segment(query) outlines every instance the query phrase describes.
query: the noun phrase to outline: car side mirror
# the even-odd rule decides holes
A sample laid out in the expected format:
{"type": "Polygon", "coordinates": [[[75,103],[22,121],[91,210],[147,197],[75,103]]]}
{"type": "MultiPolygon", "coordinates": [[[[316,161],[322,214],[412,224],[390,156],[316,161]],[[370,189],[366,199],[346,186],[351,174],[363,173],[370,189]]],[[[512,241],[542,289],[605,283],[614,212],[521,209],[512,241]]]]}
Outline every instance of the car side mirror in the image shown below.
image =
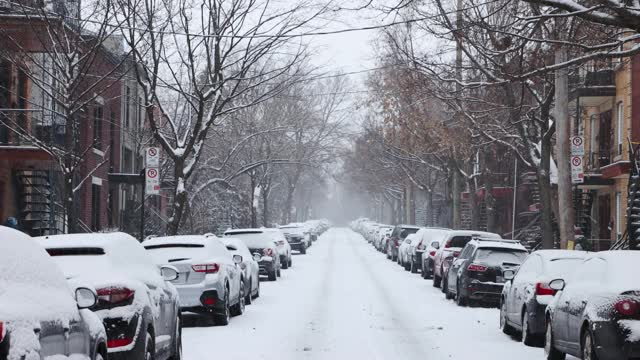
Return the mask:
{"type": "Polygon", "coordinates": [[[433,244],[432,242],[432,247],[437,250],[438,248],[439,250],[440,246],[438,242],[434,242],[433,244]]]}
{"type": "Polygon", "coordinates": [[[179,278],[179,271],[174,267],[169,265],[166,265],[161,267],[160,271],[164,281],[173,281],[179,278]]]}
{"type": "Polygon", "coordinates": [[[78,309],[86,309],[92,307],[96,304],[98,299],[96,293],[92,290],[88,288],[82,287],[78,287],[75,292],[75,298],[77,305],[78,309]]]}
{"type": "Polygon", "coordinates": [[[505,270],[503,273],[503,278],[506,280],[513,280],[513,279],[515,276],[515,272],[512,270],[505,270]]]}
{"type": "Polygon", "coordinates": [[[242,256],[240,255],[234,255],[233,258],[234,263],[237,264],[241,264],[243,260],[242,256]]]}
{"type": "Polygon", "coordinates": [[[258,262],[260,261],[262,257],[261,254],[257,253],[254,253],[253,255],[253,259],[258,262]]]}
{"type": "Polygon", "coordinates": [[[549,284],[549,287],[554,290],[558,291],[562,291],[566,285],[564,280],[562,279],[554,279],[556,280],[552,280],[549,284]]]}

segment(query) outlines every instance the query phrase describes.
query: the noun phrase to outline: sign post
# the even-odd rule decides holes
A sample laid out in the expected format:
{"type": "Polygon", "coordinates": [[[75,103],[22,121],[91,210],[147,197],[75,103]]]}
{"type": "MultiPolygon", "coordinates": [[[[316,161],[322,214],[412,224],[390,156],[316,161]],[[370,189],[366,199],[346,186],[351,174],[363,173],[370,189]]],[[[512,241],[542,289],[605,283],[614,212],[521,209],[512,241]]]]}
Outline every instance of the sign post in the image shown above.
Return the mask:
{"type": "Polygon", "coordinates": [[[145,190],[146,194],[151,195],[159,195],[160,191],[160,172],[159,168],[160,162],[160,149],[156,147],[148,147],[145,152],[145,190]]]}
{"type": "Polygon", "coordinates": [[[571,175],[572,183],[575,184],[579,184],[584,182],[584,177],[582,157],[580,156],[573,156],[572,154],[571,159],[571,175]]]}
{"type": "Polygon", "coordinates": [[[584,137],[582,136],[574,136],[570,138],[571,148],[571,155],[574,156],[584,156],[585,154],[584,137]]]}

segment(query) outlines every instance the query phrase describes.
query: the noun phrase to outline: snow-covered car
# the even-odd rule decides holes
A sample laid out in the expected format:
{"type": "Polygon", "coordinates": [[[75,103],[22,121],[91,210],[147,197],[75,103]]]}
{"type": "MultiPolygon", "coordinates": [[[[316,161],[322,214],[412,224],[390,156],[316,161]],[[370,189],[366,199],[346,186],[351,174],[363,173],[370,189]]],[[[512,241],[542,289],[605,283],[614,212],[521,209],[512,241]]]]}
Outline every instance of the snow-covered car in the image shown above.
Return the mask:
{"type": "Polygon", "coordinates": [[[447,236],[450,230],[434,229],[425,229],[425,231],[422,235],[422,244],[425,248],[421,256],[421,274],[424,279],[431,279],[434,272],[435,257],[437,252],[443,243],[444,240],[447,236]]]}
{"type": "Polygon", "coordinates": [[[41,359],[65,358],[102,360],[107,358],[107,336],[103,325],[96,315],[88,309],[96,305],[97,297],[94,289],[80,286],[76,287],[67,282],[62,272],[37,241],[22,232],[0,225],[0,359],[41,359]]]}
{"type": "Polygon", "coordinates": [[[261,258],[261,254],[252,254],[244,242],[238,238],[232,237],[223,237],[222,240],[232,255],[238,255],[242,256],[242,263],[239,265],[243,273],[244,287],[246,289],[245,302],[247,304],[251,304],[253,299],[259,297],[260,292],[259,266],[258,262],[261,258]]]}
{"type": "Polygon", "coordinates": [[[259,262],[259,274],[268,277],[268,280],[275,282],[281,273],[281,265],[277,247],[273,240],[272,236],[264,229],[234,229],[225,231],[225,237],[232,237],[237,238],[244,242],[252,254],[260,254],[261,256],[259,262]]]}
{"type": "Polygon", "coordinates": [[[433,259],[433,287],[440,287],[443,276],[445,276],[443,269],[444,260],[450,256],[457,257],[464,246],[473,238],[486,238],[501,239],[500,235],[495,233],[467,230],[453,230],[448,232],[447,236],[442,242],[433,259]]]}
{"type": "Polygon", "coordinates": [[[98,303],[91,308],[103,322],[107,335],[108,359],[168,359],[180,356],[182,344],[181,337],[181,319],[177,291],[170,281],[177,277],[177,271],[172,267],[158,268],[138,240],[125,233],[110,233],[73,234],[46,236],[37,239],[62,270],[66,277],[75,281],[89,284],[97,290],[98,303]]]}
{"type": "Polygon", "coordinates": [[[287,240],[286,236],[280,230],[276,228],[266,228],[262,230],[264,230],[267,234],[271,235],[277,247],[278,252],[282,269],[288,269],[292,264],[292,250],[291,246],[287,240]]]}
{"type": "Polygon", "coordinates": [[[440,241],[450,230],[445,228],[432,228],[421,228],[415,235],[416,240],[409,245],[408,256],[408,269],[413,273],[417,273],[419,268],[421,271],[423,267],[423,255],[427,250],[428,247],[440,241]]]}
{"type": "Polygon", "coordinates": [[[419,241],[415,233],[408,235],[403,241],[398,248],[398,261],[397,259],[398,264],[402,266],[406,271],[410,270],[410,264],[409,262],[411,245],[419,241]]]}
{"type": "Polygon", "coordinates": [[[393,261],[397,261],[398,257],[398,248],[409,234],[415,233],[419,230],[419,226],[409,225],[398,225],[394,227],[394,228],[390,236],[386,250],[387,258],[393,261]]]}
{"type": "Polygon", "coordinates": [[[633,273],[640,263],[640,252],[632,250],[618,250],[591,253],[581,262],[572,273],[549,282],[549,287],[558,292],[546,308],[545,355],[547,359],[565,359],[565,353],[584,359],[612,360],[617,359],[634,359],[640,357],[640,278],[633,273]]]}
{"type": "Polygon", "coordinates": [[[381,226],[377,234],[377,238],[375,241],[374,245],[378,251],[383,252],[387,251],[386,250],[387,242],[393,230],[393,226],[388,225],[385,225],[381,226]]]}
{"type": "Polygon", "coordinates": [[[522,335],[521,340],[527,345],[533,345],[543,338],[545,330],[545,313],[547,304],[553,299],[556,291],[549,287],[549,281],[570,274],[583,260],[587,256],[586,252],[571,250],[540,250],[530,254],[514,275],[506,271],[503,275],[506,281],[502,293],[500,305],[500,326],[505,334],[512,335],[519,331],[522,335]]]}
{"type": "Polygon", "coordinates": [[[514,271],[524,262],[528,255],[527,249],[517,240],[489,239],[475,238],[468,242],[451,265],[448,271],[447,282],[441,285],[446,289],[446,298],[455,298],[458,305],[464,306],[470,303],[480,302],[495,305],[499,304],[505,280],[504,272],[509,270],[514,271]]]}
{"type": "Polygon", "coordinates": [[[246,295],[250,293],[249,288],[245,287],[245,279],[239,265],[244,260],[242,256],[232,254],[221,240],[214,235],[184,235],[180,236],[157,237],[148,239],[143,242],[144,247],[158,266],[170,265],[176,268],[179,276],[172,282],[179,294],[180,300],[180,310],[184,312],[191,312],[210,316],[214,322],[220,325],[228,325],[231,315],[237,316],[244,313],[246,295]]]}
{"type": "Polygon", "coordinates": [[[292,249],[298,251],[302,254],[306,254],[307,249],[310,247],[312,242],[310,236],[305,227],[295,224],[290,224],[288,225],[280,226],[279,228],[285,236],[288,242],[292,249]]]}

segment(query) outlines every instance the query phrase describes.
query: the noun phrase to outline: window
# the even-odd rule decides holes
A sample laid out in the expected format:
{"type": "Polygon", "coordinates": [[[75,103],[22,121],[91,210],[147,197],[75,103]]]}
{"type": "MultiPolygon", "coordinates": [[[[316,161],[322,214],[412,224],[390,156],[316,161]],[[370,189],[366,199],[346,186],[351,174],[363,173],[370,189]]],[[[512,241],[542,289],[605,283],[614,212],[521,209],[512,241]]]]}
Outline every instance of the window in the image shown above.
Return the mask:
{"type": "Polygon", "coordinates": [[[91,227],[92,231],[97,231],[101,230],[100,220],[101,208],[101,186],[96,184],[92,184],[91,193],[92,204],[91,223],[91,227]]]}
{"type": "Polygon", "coordinates": [[[467,244],[462,250],[459,256],[457,257],[460,259],[466,259],[470,258],[476,247],[471,244],[467,244]]]}
{"type": "Polygon", "coordinates": [[[618,150],[617,154],[620,155],[622,154],[622,149],[624,129],[624,109],[623,102],[619,102],[617,105],[617,146],[618,150]]]}
{"type": "Polygon", "coordinates": [[[615,212],[615,219],[616,239],[618,240],[622,237],[621,230],[621,193],[617,191],[616,195],[615,212]]]}
{"type": "Polygon", "coordinates": [[[594,166],[596,165],[595,160],[597,156],[598,147],[597,140],[598,131],[599,127],[597,115],[593,114],[590,117],[590,139],[589,146],[591,154],[591,165],[594,166]]]}
{"type": "Polygon", "coordinates": [[[125,86],[125,128],[128,128],[130,125],[130,88],[127,86],[125,86]]]}
{"type": "Polygon", "coordinates": [[[138,125],[141,130],[144,126],[144,111],[142,98],[138,98],[138,125]]]}
{"type": "Polygon", "coordinates": [[[94,139],[93,147],[97,149],[102,149],[102,126],[103,110],[101,106],[94,107],[93,115],[94,119],[93,124],[93,141],[94,139]]]}

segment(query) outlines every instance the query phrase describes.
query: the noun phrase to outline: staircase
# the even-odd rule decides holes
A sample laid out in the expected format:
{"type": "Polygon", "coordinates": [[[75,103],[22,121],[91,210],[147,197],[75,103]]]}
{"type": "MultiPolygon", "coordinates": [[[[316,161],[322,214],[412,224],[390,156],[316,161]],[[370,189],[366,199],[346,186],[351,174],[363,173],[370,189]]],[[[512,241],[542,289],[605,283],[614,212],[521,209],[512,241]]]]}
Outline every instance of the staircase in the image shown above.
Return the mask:
{"type": "Polygon", "coordinates": [[[61,217],[60,206],[53,201],[54,198],[49,171],[45,170],[16,170],[14,174],[18,187],[19,222],[23,230],[32,236],[38,236],[54,234],[61,232],[60,225],[62,222],[58,221],[61,217]]]}
{"type": "Polygon", "coordinates": [[[628,186],[627,222],[626,234],[612,246],[612,249],[622,249],[626,248],[631,249],[639,249],[640,237],[640,152],[638,147],[634,149],[630,142],[629,146],[630,160],[631,160],[630,175],[628,186]]]}
{"type": "Polygon", "coordinates": [[[591,226],[592,224],[591,213],[594,197],[591,192],[584,192],[580,190],[575,190],[573,198],[574,203],[575,219],[575,225],[579,227],[582,231],[582,235],[587,239],[591,239],[591,226]]]}

